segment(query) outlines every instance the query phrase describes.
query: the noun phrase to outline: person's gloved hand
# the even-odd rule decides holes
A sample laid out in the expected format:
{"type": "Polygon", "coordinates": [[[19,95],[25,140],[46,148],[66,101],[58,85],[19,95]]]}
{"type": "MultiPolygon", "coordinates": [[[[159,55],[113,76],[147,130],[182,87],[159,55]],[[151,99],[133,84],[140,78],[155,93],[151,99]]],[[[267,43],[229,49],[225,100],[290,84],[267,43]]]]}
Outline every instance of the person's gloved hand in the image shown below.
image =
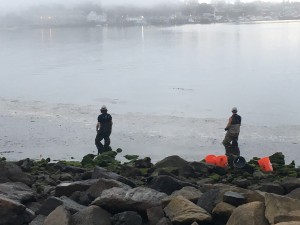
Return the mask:
{"type": "Polygon", "coordinates": [[[228,128],[223,129],[226,131],[228,131],[228,128]]]}

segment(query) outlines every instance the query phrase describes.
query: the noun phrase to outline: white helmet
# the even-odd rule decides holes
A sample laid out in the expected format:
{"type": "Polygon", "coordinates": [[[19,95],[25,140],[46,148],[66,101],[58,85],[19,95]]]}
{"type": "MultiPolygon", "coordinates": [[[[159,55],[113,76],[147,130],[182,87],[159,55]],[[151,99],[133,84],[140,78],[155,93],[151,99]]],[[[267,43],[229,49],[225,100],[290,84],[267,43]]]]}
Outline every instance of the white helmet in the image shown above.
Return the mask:
{"type": "Polygon", "coordinates": [[[232,110],[232,112],[238,112],[237,108],[235,107],[233,107],[232,110]]]}

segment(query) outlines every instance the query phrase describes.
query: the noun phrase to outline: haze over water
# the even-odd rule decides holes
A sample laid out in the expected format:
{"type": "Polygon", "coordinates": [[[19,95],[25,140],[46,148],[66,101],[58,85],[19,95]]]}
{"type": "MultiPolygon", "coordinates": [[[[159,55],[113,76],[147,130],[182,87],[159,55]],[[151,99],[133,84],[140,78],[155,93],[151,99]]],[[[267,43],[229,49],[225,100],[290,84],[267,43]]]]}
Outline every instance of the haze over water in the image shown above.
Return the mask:
{"type": "Polygon", "coordinates": [[[300,125],[300,105],[297,100],[300,95],[300,22],[272,22],[274,23],[190,25],[171,27],[127,27],[123,28],[109,27],[37,29],[13,29],[0,31],[1,67],[0,97],[8,99],[37,100],[52,103],[69,103],[81,105],[94,105],[98,108],[105,103],[113,113],[140,112],[144,114],[169,115],[184,117],[211,118],[228,118],[232,107],[237,106],[243,117],[245,123],[273,125],[300,125]]]}

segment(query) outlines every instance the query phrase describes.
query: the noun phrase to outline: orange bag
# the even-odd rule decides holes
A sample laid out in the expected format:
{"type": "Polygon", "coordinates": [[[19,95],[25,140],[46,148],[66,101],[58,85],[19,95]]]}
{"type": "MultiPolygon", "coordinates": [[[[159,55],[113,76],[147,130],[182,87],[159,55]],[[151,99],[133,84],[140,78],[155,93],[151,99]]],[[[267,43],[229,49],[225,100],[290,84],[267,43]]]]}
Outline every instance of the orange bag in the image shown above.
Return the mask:
{"type": "Polygon", "coordinates": [[[269,157],[265,157],[260,159],[259,158],[258,163],[261,169],[262,170],[266,172],[274,171],[273,170],[273,168],[271,163],[269,157]]]}
{"type": "Polygon", "coordinates": [[[216,162],[216,166],[222,167],[226,167],[228,165],[228,161],[227,156],[223,155],[219,155],[221,156],[217,156],[215,160],[216,162]]]}
{"type": "Polygon", "coordinates": [[[216,156],[214,155],[208,155],[205,157],[205,161],[206,163],[216,165],[216,156]]]}

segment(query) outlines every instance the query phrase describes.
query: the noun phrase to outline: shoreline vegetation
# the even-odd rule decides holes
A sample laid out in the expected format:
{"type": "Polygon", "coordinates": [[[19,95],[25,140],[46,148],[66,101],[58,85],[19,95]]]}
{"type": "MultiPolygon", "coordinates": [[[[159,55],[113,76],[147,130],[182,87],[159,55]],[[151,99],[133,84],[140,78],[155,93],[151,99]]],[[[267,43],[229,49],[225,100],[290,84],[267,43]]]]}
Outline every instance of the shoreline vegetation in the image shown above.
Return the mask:
{"type": "Polygon", "coordinates": [[[217,1],[211,4],[201,3],[195,0],[190,1],[167,2],[159,4],[139,5],[131,5],[120,2],[114,5],[107,5],[87,3],[68,6],[61,4],[49,4],[34,6],[28,6],[28,8],[15,12],[8,12],[0,14],[0,27],[12,28],[19,27],[53,28],[58,27],[79,27],[102,26],[161,26],[167,26],[191,24],[233,23],[253,23],[261,21],[283,21],[300,20],[300,2],[295,2],[283,1],[282,3],[260,2],[261,1],[246,3],[238,1],[234,4],[228,3],[224,1],[217,1]]]}
{"type": "Polygon", "coordinates": [[[204,161],[187,161],[176,155],[171,155],[153,164],[150,156],[140,159],[138,155],[125,155],[127,162],[116,161],[116,156],[121,153],[122,149],[106,151],[98,156],[91,154],[84,156],[81,161],[67,161],[51,162],[50,158],[38,160],[26,159],[13,162],[6,161],[3,156],[0,160],[0,225],[9,225],[65,224],[74,225],[171,225],[246,225],[250,224],[263,225],[300,225],[300,168],[295,166],[294,160],[289,164],[285,164],[285,157],[280,151],[269,157],[274,170],[270,172],[265,172],[260,169],[257,162],[259,158],[255,157],[247,162],[247,166],[241,169],[228,167],[220,167],[208,164],[204,161]]]}

